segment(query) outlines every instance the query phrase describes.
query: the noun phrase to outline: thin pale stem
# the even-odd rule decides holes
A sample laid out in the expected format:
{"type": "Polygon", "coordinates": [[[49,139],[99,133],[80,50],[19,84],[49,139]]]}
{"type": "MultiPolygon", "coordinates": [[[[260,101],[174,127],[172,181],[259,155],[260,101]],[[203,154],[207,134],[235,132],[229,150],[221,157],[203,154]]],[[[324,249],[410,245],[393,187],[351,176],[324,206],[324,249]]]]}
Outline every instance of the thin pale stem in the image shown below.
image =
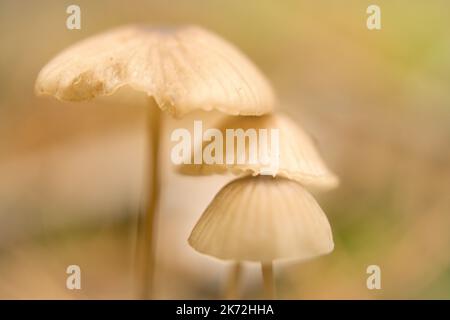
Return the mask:
{"type": "Polygon", "coordinates": [[[139,291],[139,295],[141,299],[149,299],[153,298],[154,284],[155,259],[156,243],[156,229],[158,202],[159,198],[160,182],[158,167],[158,161],[160,138],[160,132],[161,112],[158,107],[152,107],[151,113],[148,117],[148,134],[149,148],[148,153],[149,171],[147,175],[148,187],[148,197],[145,210],[144,215],[140,221],[140,238],[139,249],[141,257],[140,262],[138,279],[139,291]]]}
{"type": "Polygon", "coordinates": [[[239,262],[235,262],[231,267],[227,281],[225,289],[225,299],[234,300],[238,299],[239,297],[239,283],[241,276],[242,270],[242,266],[239,262]]]}
{"type": "Polygon", "coordinates": [[[273,272],[273,266],[272,262],[262,262],[261,265],[262,269],[263,281],[264,291],[264,295],[265,299],[274,299],[275,297],[275,290],[273,272]]]}

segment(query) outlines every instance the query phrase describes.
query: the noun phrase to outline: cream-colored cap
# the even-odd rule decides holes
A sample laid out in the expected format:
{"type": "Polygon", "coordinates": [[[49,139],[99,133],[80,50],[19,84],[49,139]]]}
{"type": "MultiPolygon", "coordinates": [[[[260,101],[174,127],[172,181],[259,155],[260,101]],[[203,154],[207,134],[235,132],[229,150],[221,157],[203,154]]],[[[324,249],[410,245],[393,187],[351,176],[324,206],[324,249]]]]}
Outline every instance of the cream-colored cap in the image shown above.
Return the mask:
{"type": "Polygon", "coordinates": [[[175,117],[180,117],[193,110],[216,110],[233,115],[260,115],[271,111],[275,103],[275,97],[272,89],[265,77],[251,61],[232,45],[214,34],[199,27],[191,26],[181,28],[161,29],[133,25],[119,28],[87,39],[65,50],[44,67],[39,74],[35,86],[36,94],[51,95],[61,100],[77,101],[86,100],[99,96],[112,94],[120,87],[129,86],[136,90],[142,91],[153,97],[161,109],[166,110],[175,117]]]}
{"type": "MultiPolygon", "coordinates": [[[[181,173],[194,175],[203,175],[215,173],[225,173],[228,169],[237,174],[248,173],[255,175],[261,174],[284,177],[297,181],[308,187],[318,190],[325,190],[333,188],[337,186],[339,182],[337,176],[332,173],[327,167],[316,148],[314,141],[303,129],[287,116],[279,113],[275,113],[257,117],[227,117],[218,127],[224,138],[222,154],[227,154],[226,129],[242,129],[245,131],[249,129],[255,129],[258,135],[260,129],[268,129],[267,134],[268,140],[272,145],[270,129],[278,129],[278,144],[279,154],[276,168],[260,162],[250,163],[249,159],[250,145],[250,139],[245,139],[245,148],[238,150],[236,140],[234,144],[234,163],[228,165],[225,160],[220,164],[194,164],[193,160],[188,164],[183,165],[179,168],[181,173]],[[239,163],[236,161],[243,151],[244,153],[245,163],[239,163]]],[[[203,143],[202,150],[209,144],[203,143]]],[[[261,145],[258,140],[258,153],[261,145]]]]}
{"type": "Polygon", "coordinates": [[[334,246],[330,226],[326,216],[312,196],[297,182],[283,178],[275,178],[264,176],[253,177],[249,176],[232,181],[224,187],[214,198],[195,226],[189,238],[189,244],[198,252],[226,260],[269,262],[278,259],[308,259],[331,252],[334,246]]]}

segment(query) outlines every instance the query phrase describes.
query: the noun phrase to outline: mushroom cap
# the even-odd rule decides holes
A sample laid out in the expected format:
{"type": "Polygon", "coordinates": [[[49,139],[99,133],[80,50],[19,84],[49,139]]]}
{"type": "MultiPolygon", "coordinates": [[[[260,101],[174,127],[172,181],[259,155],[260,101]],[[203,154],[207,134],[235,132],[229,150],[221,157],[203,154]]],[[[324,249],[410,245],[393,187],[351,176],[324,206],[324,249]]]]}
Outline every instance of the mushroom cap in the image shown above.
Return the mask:
{"type": "Polygon", "coordinates": [[[297,182],[283,178],[275,178],[268,176],[262,176],[254,177],[248,176],[233,181],[224,187],[214,198],[195,226],[188,240],[190,245],[199,252],[221,259],[227,260],[268,262],[278,259],[308,259],[331,252],[334,247],[330,225],[325,215],[313,197],[297,182]]]}
{"type": "Polygon", "coordinates": [[[260,115],[271,111],[275,103],[275,97],[271,86],[265,77],[253,63],[234,46],[212,33],[196,26],[164,29],[138,25],[132,25],[115,29],[87,39],[68,48],[52,60],[40,71],[35,86],[35,92],[39,95],[51,95],[61,100],[76,101],[88,100],[98,96],[111,95],[120,87],[127,86],[153,96],[160,108],[167,111],[175,117],[180,117],[195,109],[210,110],[215,109],[231,115],[260,115]]]}
{"type": "MultiPolygon", "coordinates": [[[[189,164],[180,165],[180,172],[184,174],[193,175],[205,175],[215,173],[223,173],[229,170],[236,174],[249,173],[255,176],[260,174],[284,177],[301,183],[316,190],[327,190],[336,187],[339,183],[337,176],[330,171],[321,157],[312,138],[299,126],[287,116],[280,113],[274,113],[257,117],[228,117],[217,127],[225,138],[226,134],[226,129],[236,129],[240,128],[244,130],[254,128],[257,132],[259,129],[279,129],[279,150],[278,167],[271,168],[259,162],[255,163],[250,163],[248,156],[249,152],[249,142],[247,139],[245,145],[246,161],[242,164],[237,163],[238,150],[237,149],[237,143],[234,144],[235,160],[233,164],[213,164],[194,164],[194,160],[189,164]]],[[[223,149],[223,154],[226,155],[226,142],[224,137],[223,149]]],[[[202,149],[208,144],[204,143],[202,149]]],[[[270,138],[270,130],[268,135],[270,138]]]]}

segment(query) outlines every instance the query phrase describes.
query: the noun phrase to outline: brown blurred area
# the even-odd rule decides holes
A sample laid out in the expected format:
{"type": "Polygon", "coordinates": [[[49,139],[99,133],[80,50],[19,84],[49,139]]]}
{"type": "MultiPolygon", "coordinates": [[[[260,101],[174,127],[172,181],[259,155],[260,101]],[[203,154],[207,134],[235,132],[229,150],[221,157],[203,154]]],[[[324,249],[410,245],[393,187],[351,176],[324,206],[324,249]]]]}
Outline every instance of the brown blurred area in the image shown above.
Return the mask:
{"type": "MultiPolygon", "coordinates": [[[[80,1],[82,30],[66,30],[66,9],[72,1],[0,1],[0,298],[49,298],[72,299],[135,298],[132,272],[137,216],[142,198],[145,173],[146,136],[145,127],[147,113],[145,97],[135,97],[130,100],[114,98],[84,103],[64,103],[48,98],[35,98],[33,88],[38,71],[59,51],[81,39],[116,26],[129,23],[146,23],[156,25],[197,24],[213,30],[241,48],[270,78],[281,99],[280,110],[289,114],[315,137],[326,161],[341,179],[341,186],[333,192],[315,195],[331,221],[336,248],[332,254],[304,263],[277,263],[276,268],[278,297],[289,299],[367,299],[450,298],[450,74],[449,1],[376,1],[382,11],[382,30],[370,32],[366,27],[366,8],[372,1],[279,1],[252,0],[248,1],[80,1]],[[66,266],[77,263],[82,268],[82,291],[70,291],[65,288],[66,266]],[[366,267],[373,264],[380,265],[382,272],[382,290],[368,290],[366,286],[366,267]]],[[[212,197],[230,177],[214,176],[197,178],[179,176],[165,159],[162,169],[163,177],[161,206],[158,229],[157,298],[220,298],[228,264],[195,253],[186,243],[189,232],[212,197]]],[[[242,298],[259,298],[260,282],[257,265],[245,265],[242,298]]],[[[192,123],[193,118],[206,117],[212,123],[218,114],[194,114],[179,122],[165,117],[165,130],[192,123]]],[[[168,137],[160,158],[168,157],[168,137]]]]}

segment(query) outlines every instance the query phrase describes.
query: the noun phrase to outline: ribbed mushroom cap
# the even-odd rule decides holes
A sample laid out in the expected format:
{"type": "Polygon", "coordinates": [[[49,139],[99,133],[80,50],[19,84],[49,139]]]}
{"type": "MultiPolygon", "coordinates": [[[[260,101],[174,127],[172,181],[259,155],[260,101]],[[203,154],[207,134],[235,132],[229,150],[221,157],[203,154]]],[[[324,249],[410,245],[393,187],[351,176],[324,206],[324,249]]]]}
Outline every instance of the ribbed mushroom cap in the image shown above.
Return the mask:
{"type": "Polygon", "coordinates": [[[177,117],[196,109],[207,110],[215,109],[231,115],[260,115],[271,111],[275,102],[274,94],[270,85],[264,76],[253,63],[232,45],[214,34],[199,27],[193,26],[169,29],[157,29],[144,26],[134,25],[119,28],[87,39],[65,50],[44,67],[39,74],[35,86],[36,93],[40,95],[51,95],[61,100],[80,101],[100,96],[113,94],[119,87],[128,86],[154,97],[160,108],[177,117]]]}
{"type": "MultiPolygon", "coordinates": [[[[244,152],[246,161],[242,165],[237,162],[238,155],[237,143],[234,144],[235,162],[232,164],[227,164],[224,160],[223,164],[194,164],[193,159],[190,164],[183,165],[179,168],[181,173],[194,175],[203,175],[215,173],[222,173],[228,170],[236,174],[249,173],[253,175],[257,175],[261,174],[284,177],[297,181],[306,186],[319,190],[325,190],[333,188],[337,186],[339,182],[338,178],[327,167],[319,153],[312,138],[298,125],[287,116],[279,113],[275,113],[257,117],[227,117],[218,127],[224,137],[226,136],[226,129],[254,129],[257,131],[260,129],[269,129],[268,135],[270,138],[270,129],[279,129],[279,150],[278,167],[271,168],[259,162],[255,163],[249,163],[249,140],[246,140],[244,152]]],[[[224,138],[223,149],[224,156],[226,152],[225,138],[224,138]]],[[[202,147],[204,149],[207,144],[206,142],[202,147]]],[[[262,147],[258,144],[258,148],[262,147]]]]}
{"type": "Polygon", "coordinates": [[[282,178],[275,178],[264,176],[253,177],[249,176],[232,181],[221,190],[212,201],[195,226],[188,240],[190,245],[198,252],[226,260],[269,262],[278,259],[308,259],[331,252],[334,247],[330,225],[324,213],[311,195],[297,182],[282,178]]]}

